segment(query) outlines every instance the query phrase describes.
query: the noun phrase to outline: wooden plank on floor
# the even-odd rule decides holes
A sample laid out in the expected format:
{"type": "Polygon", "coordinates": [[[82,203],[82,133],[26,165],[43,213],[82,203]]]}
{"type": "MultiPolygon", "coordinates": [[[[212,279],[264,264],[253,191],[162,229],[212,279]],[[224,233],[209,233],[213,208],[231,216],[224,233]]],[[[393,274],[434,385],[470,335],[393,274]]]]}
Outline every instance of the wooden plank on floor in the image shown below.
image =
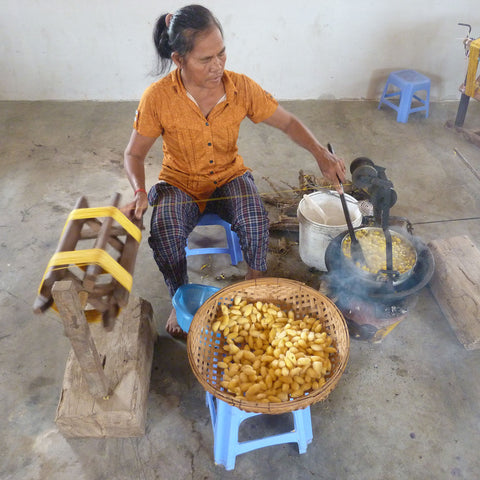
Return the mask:
{"type": "Polygon", "coordinates": [[[458,339],[466,349],[471,350],[480,348],[480,252],[468,236],[457,236],[449,238],[431,241],[429,245],[435,260],[435,272],[430,282],[430,288],[443,313],[449,322],[458,339]]]}
{"type": "Polygon", "coordinates": [[[104,367],[105,374],[109,381],[112,393],[105,399],[92,398],[78,361],[72,350],[68,356],[61,396],[55,421],[61,433],[66,437],[135,437],[144,435],[145,431],[147,399],[150,385],[150,378],[154,343],[156,335],[153,325],[152,307],[148,302],[130,295],[129,303],[116,320],[112,331],[106,331],[100,323],[90,325],[91,333],[104,367]]]}

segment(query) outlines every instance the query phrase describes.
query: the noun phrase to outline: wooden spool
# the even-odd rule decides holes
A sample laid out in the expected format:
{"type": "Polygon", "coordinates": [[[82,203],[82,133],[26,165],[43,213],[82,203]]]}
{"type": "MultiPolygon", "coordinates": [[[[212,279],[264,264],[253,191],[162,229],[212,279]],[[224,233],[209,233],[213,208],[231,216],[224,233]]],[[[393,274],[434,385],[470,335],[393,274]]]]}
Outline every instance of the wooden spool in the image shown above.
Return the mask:
{"type": "MultiPolygon", "coordinates": [[[[129,290],[100,266],[92,261],[90,264],[82,265],[75,264],[53,265],[48,268],[40,287],[38,294],[33,306],[35,313],[42,313],[54,305],[52,289],[55,282],[61,280],[71,280],[81,296],[89,320],[98,320],[97,314],[101,315],[105,328],[109,329],[113,328],[113,321],[121,308],[126,306],[128,302],[129,290]]],[[[81,211],[85,212],[85,217],[69,219],[66,224],[64,230],[57,247],[56,254],[79,251],[79,243],[94,240],[92,252],[102,250],[110,255],[127,274],[133,275],[139,241],[120,226],[115,226],[113,216],[104,217],[103,221],[93,216],[88,216],[88,203],[85,197],[80,196],[71,215],[81,211]]],[[[117,208],[120,201],[120,196],[117,192],[112,199],[112,207],[117,208]]],[[[134,225],[134,229],[139,231],[139,225],[134,225]]],[[[91,209],[93,215],[96,209],[91,209]]]]}

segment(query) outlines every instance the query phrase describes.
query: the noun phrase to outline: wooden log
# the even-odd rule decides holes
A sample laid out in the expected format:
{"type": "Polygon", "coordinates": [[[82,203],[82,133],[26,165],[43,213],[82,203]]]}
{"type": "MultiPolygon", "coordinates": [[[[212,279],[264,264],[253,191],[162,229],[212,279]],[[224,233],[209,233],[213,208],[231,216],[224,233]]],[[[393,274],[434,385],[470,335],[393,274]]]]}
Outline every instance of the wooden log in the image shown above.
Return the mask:
{"type": "Polygon", "coordinates": [[[65,334],[69,339],[81,369],[91,395],[95,398],[101,398],[106,397],[109,393],[109,383],[102,366],[102,362],[96,348],[91,335],[88,323],[85,316],[78,293],[71,281],[60,281],[55,283],[52,289],[52,294],[64,325],[65,334]]]}
{"type": "Polygon", "coordinates": [[[135,437],[144,435],[145,431],[147,403],[153,354],[153,350],[156,334],[153,325],[153,314],[151,304],[130,294],[130,301],[117,318],[112,332],[106,332],[101,323],[90,323],[91,333],[100,356],[104,359],[104,370],[111,386],[111,395],[106,399],[96,399],[90,393],[78,362],[72,350],[68,356],[62,390],[55,420],[60,432],[66,437],[135,437]]]}
{"type": "Polygon", "coordinates": [[[297,219],[293,217],[282,217],[276,222],[272,222],[269,227],[269,232],[282,232],[286,231],[291,232],[299,232],[299,223],[297,219]]]}
{"type": "Polygon", "coordinates": [[[429,245],[435,260],[435,271],[430,283],[432,293],[460,342],[467,350],[480,349],[480,252],[467,236],[457,236],[445,239],[431,241],[429,245]]]}

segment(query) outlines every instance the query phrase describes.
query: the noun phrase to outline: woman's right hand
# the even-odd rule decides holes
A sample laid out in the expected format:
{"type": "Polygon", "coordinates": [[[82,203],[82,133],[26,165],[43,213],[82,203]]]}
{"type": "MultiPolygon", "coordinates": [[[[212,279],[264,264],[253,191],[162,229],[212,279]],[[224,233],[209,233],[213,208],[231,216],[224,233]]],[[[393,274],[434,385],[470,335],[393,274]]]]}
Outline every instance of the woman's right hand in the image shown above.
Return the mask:
{"type": "Polygon", "coordinates": [[[137,192],[133,201],[122,207],[120,209],[124,215],[131,220],[141,220],[146,211],[148,207],[148,198],[146,193],[142,191],[137,192]]]}

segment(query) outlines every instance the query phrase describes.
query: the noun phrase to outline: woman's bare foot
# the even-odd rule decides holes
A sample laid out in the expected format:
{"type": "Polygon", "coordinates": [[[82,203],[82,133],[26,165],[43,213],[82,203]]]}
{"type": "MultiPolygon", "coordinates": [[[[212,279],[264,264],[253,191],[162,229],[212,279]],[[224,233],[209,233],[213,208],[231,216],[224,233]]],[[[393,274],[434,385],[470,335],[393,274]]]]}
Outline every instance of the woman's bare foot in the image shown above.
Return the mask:
{"type": "Polygon", "coordinates": [[[249,280],[259,278],[261,278],[265,276],[265,272],[255,270],[247,266],[247,272],[245,276],[245,280],[249,280]]]}
{"type": "Polygon", "coordinates": [[[185,339],[187,337],[187,333],[183,331],[179,325],[178,324],[176,316],[176,312],[174,308],[173,307],[166,324],[166,330],[168,334],[175,338],[181,338],[185,339]]]}

